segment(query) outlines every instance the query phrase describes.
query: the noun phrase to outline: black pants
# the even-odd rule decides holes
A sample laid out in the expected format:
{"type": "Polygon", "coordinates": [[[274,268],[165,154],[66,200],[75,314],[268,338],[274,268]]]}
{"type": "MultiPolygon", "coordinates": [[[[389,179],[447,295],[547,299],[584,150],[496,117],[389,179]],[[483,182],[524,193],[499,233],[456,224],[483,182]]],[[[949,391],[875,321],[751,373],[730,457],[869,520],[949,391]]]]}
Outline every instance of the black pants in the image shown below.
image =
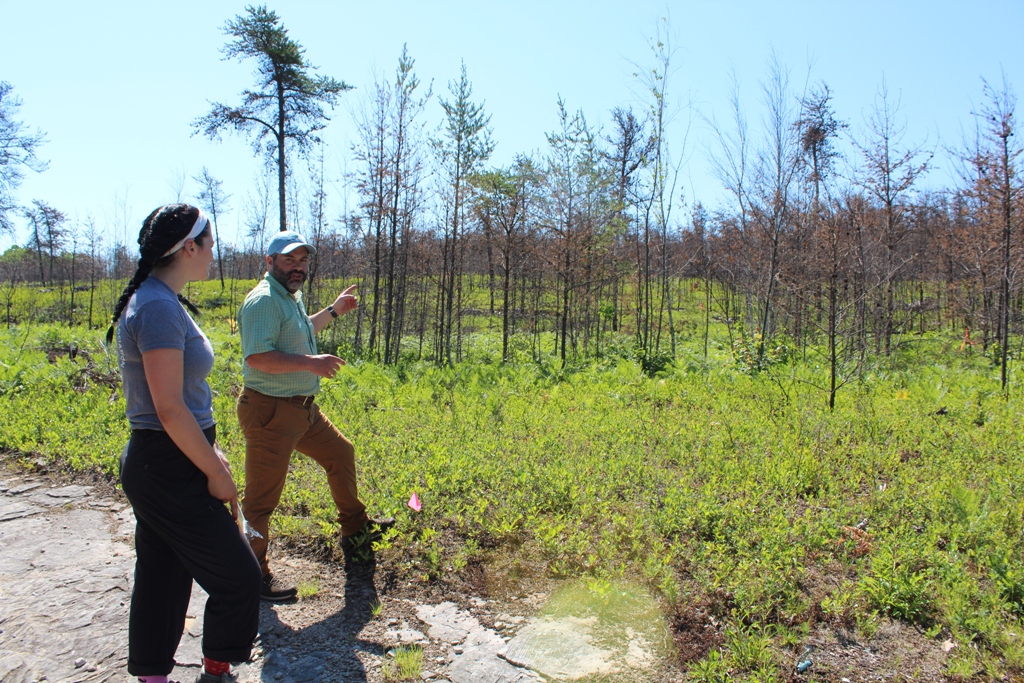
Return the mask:
{"type": "MultiPolygon", "coordinates": [[[[130,611],[128,673],[137,676],[170,674],[174,666],[174,655],[184,629],[193,578],[209,595],[205,611],[202,649],[205,656],[218,661],[236,662],[248,660],[258,628],[261,571],[251,549],[224,504],[208,494],[206,476],[185,456],[164,431],[133,430],[122,464],[121,473],[122,488],[132,506],[137,521],[135,537],[137,559],[130,611]]],[[[211,444],[215,438],[215,427],[203,431],[211,444]]]]}

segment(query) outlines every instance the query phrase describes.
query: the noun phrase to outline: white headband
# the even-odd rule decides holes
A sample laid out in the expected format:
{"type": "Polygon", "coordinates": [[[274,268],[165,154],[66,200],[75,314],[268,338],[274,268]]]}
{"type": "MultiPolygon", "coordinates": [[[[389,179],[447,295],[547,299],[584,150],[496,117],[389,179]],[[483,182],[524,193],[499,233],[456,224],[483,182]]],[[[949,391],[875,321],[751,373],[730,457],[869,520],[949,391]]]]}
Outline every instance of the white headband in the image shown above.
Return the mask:
{"type": "Polygon", "coordinates": [[[174,253],[182,248],[187,240],[196,238],[205,228],[209,222],[207,218],[200,209],[199,214],[195,223],[188,234],[180,241],[163,254],[161,258],[164,258],[174,253]]]}

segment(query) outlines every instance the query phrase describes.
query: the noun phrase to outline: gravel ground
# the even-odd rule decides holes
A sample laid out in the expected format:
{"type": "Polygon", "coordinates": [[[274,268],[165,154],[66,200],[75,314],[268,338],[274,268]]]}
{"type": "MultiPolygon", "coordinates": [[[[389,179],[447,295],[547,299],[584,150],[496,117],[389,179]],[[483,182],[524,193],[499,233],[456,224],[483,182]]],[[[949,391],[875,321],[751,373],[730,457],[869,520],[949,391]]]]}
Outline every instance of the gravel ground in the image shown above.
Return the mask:
{"type": "MultiPolygon", "coordinates": [[[[134,523],[130,508],[115,487],[101,482],[94,486],[62,483],[50,477],[0,469],[0,681],[11,683],[42,681],[120,682],[134,680],[126,673],[128,609],[134,563],[132,538],[134,523]]],[[[361,567],[347,576],[339,569],[302,559],[285,557],[277,562],[277,572],[287,578],[315,585],[315,595],[292,604],[261,605],[261,632],[253,660],[235,668],[241,681],[363,681],[373,683],[384,680],[381,669],[402,630],[417,632],[412,638],[428,650],[424,668],[432,680],[443,681],[449,655],[422,634],[412,601],[379,597],[375,566],[361,567]],[[382,606],[376,617],[370,605],[382,606]]],[[[204,593],[196,586],[171,679],[192,682],[199,674],[204,593]]]]}
{"type": "MultiPolygon", "coordinates": [[[[121,492],[100,477],[83,484],[60,477],[22,471],[0,463],[0,682],[17,683],[72,681],[121,683],[133,680],[126,672],[128,612],[134,563],[134,517],[121,492]]],[[[504,607],[484,598],[463,594],[451,598],[408,586],[384,588],[381,573],[371,564],[346,573],[337,563],[319,562],[277,551],[274,571],[287,580],[308,584],[311,595],[292,604],[261,604],[260,637],[251,661],[234,667],[240,681],[291,683],[310,681],[379,683],[388,679],[384,671],[394,665],[394,648],[409,646],[423,650],[423,664],[417,680],[457,683],[538,683],[542,678],[510,656],[516,635],[546,595],[536,594],[504,607]]],[[[204,593],[196,585],[171,679],[191,683],[200,672],[204,593]]],[[[557,666],[570,669],[582,663],[562,651],[557,666]]]]}

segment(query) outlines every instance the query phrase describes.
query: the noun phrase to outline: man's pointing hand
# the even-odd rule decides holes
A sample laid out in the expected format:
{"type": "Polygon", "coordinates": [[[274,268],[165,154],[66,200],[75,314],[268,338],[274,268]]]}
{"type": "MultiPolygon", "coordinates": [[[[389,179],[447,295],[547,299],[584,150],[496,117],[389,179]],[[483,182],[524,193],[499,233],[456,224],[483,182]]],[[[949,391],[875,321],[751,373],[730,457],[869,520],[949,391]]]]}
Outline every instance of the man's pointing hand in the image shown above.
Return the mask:
{"type": "Polygon", "coordinates": [[[345,361],[338,357],[328,354],[314,355],[308,356],[310,367],[310,372],[318,376],[326,378],[333,378],[341,366],[345,365],[345,361]]]}

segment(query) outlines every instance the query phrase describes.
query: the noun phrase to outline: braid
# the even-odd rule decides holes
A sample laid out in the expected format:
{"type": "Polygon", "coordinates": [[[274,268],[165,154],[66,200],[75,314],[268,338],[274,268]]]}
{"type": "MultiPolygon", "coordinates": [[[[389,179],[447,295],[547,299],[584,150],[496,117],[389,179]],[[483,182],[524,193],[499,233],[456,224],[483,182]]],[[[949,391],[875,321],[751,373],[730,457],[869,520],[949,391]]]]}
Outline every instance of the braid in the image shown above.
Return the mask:
{"type": "MultiPolygon", "coordinates": [[[[174,258],[174,254],[164,256],[165,252],[187,235],[199,212],[197,208],[182,204],[168,204],[155,209],[145,220],[139,235],[140,255],[135,272],[123,291],[115,307],[111,323],[106,335],[106,341],[108,345],[112,342],[116,325],[124,309],[141,284],[147,279],[154,269],[169,265],[174,258]]],[[[198,308],[179,293],[177,299],[194,314],[198,315],[198,308]]]]}
{"type": "Polygon", "coordinates": [[[180,303],[189,309],[190,312],[194,315],[199,315],[200,312],[196,305],[191,302],[191,301],[181,294],[179,293],[177,296],[180,303]]]}
{"type": "Polygon", "coordinates": [[[108,346],[112,343],[116,325],[124,309],[135,292],[142,283],[149,275],[153,268],[153,263],[147,263],[144,259],[140,258],[135,273],[124,289],[115,307],[111,324],[106,333],[106,342],[108,346]]]}

